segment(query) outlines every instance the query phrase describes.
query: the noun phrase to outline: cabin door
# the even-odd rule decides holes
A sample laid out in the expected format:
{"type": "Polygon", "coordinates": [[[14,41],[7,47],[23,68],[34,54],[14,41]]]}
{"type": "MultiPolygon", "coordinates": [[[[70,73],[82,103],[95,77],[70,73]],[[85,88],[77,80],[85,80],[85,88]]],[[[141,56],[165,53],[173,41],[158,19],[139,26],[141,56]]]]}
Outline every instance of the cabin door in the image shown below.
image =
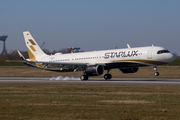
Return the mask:
{"type": "Polygon", "coordinates": [[[147,57],[148,59],[152,59],[152,52],[153,48],[149,48],[147,53],[147,57]]]}

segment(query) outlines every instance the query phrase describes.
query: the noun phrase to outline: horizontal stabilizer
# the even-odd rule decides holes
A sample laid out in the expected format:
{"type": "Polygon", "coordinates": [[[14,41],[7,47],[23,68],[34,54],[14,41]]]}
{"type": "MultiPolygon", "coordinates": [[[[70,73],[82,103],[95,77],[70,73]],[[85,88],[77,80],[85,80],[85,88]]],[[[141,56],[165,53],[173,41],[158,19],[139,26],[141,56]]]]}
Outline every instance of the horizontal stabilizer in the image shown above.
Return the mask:
{"type": "Polygon", "coordinates": [[[25,60],[24,56],[23,56],[19,50],[17,50],[18,53],[22,60],[25,60]]]}
{"type": "Polygon", "coordinates": [[[26,63],[28,61],[24,60],[6,60],[6,62],[15,62],[26,63]]]}

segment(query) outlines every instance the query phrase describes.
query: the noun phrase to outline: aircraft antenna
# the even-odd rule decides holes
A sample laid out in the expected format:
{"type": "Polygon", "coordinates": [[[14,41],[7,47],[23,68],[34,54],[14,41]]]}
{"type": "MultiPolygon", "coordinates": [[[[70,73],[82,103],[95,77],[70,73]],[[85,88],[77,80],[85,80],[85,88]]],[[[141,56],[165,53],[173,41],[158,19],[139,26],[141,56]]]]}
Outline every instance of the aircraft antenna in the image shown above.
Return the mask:
{"type": "Polygon", "coordinates": [[[42,45],[41,44],[41,49],[42,49],[45,43],[44,41],[42,45]]]}
{"type": "Polygon", "coordinates": [[[131,48],[129,44],[126,45],[128,46],[126,47],[131,48]]]}

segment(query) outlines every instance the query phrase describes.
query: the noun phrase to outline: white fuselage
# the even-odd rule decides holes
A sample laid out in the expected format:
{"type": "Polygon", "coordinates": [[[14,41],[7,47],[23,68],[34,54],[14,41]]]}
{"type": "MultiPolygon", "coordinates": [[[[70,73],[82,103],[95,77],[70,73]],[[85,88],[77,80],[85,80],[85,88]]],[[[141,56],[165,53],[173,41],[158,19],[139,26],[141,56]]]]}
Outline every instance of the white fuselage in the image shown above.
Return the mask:
{"type": "Polygon", "coordinates": [[[165,50],[167,50],[165,48],[154,46],[150,46],[148,47],[139,47],[135,48],[119,49],[106,50],[100,51],[86,52],[76,53],[64,54],[60,54],[44,56],[40,56],[36,58],[38,60],[36,61],[53,62],[68,63],[87,64],[106,64],[117,63],[123,64],[123,62],[130,63],[134,63],[141,64],[138,66],[148,65],[146,66],[153,65],[158,65],[167,63],[172,62],[175,58],[173,54],[168,52],[158,54],[158,51],[165,50]]]}

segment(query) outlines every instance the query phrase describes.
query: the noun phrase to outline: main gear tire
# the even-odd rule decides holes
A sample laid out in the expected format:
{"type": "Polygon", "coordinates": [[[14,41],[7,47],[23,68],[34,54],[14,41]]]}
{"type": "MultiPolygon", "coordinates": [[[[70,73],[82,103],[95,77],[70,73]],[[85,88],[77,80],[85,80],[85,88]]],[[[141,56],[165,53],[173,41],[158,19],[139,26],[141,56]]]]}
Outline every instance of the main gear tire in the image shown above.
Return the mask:
{"type": "Polygon", "coordinates": [[[81,81],[83,81],[88,80],[88,76],[87,75],[83,75],[80,77],[81,81]]]}

